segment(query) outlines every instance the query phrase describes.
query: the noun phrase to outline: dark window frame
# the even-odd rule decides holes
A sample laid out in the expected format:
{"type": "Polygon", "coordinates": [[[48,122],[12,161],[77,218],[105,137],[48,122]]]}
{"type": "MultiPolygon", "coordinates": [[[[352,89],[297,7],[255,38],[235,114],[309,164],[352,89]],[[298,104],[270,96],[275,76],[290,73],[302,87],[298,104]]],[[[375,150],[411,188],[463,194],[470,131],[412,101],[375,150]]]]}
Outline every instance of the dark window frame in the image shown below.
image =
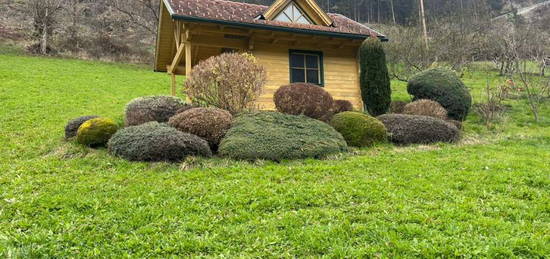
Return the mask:
{"type": "Polygon", "coordinates": [[[289,52],[289,79],[290,83],[301,83],[299,82],[293,82],[293,69],[304,69],[305,81],[307,81],[307,61],[305,57],[309,55],[310,56],[318,56],[319,64],[318,63],[319,82],[318,86],[323,87],[325,86],[324,73],[324,61],[323,52],[321,51],[314,51],[304,50],[290,49],[289,52]],[[295,54],[300,54],[304,55],[304,68],[297,68],[292,67],[292,55],[295,54]]]}

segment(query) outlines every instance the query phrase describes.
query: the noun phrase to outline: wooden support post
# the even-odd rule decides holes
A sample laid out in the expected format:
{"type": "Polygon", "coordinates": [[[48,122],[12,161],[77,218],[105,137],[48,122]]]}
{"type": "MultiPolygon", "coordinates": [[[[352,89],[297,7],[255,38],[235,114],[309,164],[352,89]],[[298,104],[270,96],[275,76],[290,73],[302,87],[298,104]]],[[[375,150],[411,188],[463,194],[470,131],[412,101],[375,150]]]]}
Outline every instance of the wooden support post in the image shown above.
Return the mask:
{"type": "Polygon", "coordinates": [[[192,46],[191,42],[188,41],[184,43],[185,51],[185,59],[186,73],[186,77],[189,77],[191,73],[192,69],[192,46]]]}

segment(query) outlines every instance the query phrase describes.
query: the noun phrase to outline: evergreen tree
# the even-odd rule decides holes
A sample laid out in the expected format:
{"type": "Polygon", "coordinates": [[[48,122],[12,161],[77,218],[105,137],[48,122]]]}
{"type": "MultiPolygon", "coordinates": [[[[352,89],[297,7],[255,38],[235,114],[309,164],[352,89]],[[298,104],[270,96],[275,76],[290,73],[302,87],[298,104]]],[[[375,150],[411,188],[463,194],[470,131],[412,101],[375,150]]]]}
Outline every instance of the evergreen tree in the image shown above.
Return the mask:
{"type": "Polygon", "coordinates": [[[360,80],[362,99],[366,109],[372,116],[378,116],[386,113],[389,109],[391,102],[391,92],[390,79],[386,62],[386,56],[382,44],[378,38],[368,38],[362,45],[360,49],[360,80]]]}

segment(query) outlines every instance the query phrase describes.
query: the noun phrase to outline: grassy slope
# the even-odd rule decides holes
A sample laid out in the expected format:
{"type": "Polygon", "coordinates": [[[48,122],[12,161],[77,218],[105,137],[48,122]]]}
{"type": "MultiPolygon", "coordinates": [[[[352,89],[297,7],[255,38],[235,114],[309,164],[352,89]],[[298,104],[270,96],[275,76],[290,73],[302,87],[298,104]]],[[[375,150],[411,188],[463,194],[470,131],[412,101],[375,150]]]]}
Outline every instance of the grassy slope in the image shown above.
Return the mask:
{"type": "MultiPolygon", "coordinates": [[[[261,162],[255,165],[222,160],[196,161],[198,168],[186,171],[180,170],[184,165],[132,163],[111,157],[103,150],[91,150],[62,142],[64,123],[71,117],[88,114],[97,114],[121,120],[124,104],[137,96],[168,93],[169,80],[164,74],[155,74],[144,68],[81,61],[0,55],[0,199],[0,255],[48,256],[165,256],[171,254],[221,256],[317,256],[401,255],[406,256],[542,256],[550,254],[550,122],[547,118],[538,126],[532,124],[524,103],[513,100],[509,118],[489,133],[477,124],[474,115],[467,123],[467,136],[464,144],[423,147],[394,148],[388,145],[358,151],[358,156],[343,156],[323,161],[306,160],[282,163],[261,162]]],[[[476,98],[484,83],[485,72],[471,72],[464,79],[473,88],[476,98]]],[[[402,84],[395,83],[396,97],[407,98],[402,84]]],[[[547,105],[543,111],[549,118],[550,109],[547,105]]],[[[491,80],[501,80],[491,74],[491,80]]]]}

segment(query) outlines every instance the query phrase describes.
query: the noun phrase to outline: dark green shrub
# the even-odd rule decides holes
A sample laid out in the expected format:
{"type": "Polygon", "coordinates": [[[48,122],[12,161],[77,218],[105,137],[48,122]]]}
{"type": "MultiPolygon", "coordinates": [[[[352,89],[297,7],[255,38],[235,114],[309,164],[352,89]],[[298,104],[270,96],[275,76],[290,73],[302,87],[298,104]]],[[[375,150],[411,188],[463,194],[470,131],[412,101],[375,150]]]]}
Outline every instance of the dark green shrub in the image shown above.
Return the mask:
{"type": "Polygon", "coordinates": [[[221,155],[237,159],[250,160],[262,159],[278,161],[286,159],[319,158],[335,153],[342,152],[347,150],[347,145],[341,134],[327,124],[320,121],[303,116],[288,115],[276,112],[260,112],[243,114],[235,119],[232,127],[221,142],[219,152],[221,155]]]}
{"type": "Polygon", "coordinates": [[[77,142],[83,145],[90,146],[99,146],[104,145],[108,142],[112,135],[116,133],[118,129],[117,124],[113,120],[105,118],[95,118],[86,121],[78,128],[77,135],[77,142]]]}
{"type": "Polygon", "coordinates": [[[387,131],[384,125],[380,121],[375,118],[360,112],[345,112],[334,115],[330,123],[336,130],[342,134],[348,145],[359,147],[371,146],[377,143],[387,141],[387,131]]]}
{"type": "Polygon", "coordinates": [[[68,122],[65,127],[65,139],[69,139],[75,137],[76,137],[78,129],[83,123],[91,119],[99,118],[99,116],[91,115],[89,116],[84,116],[73,119],[68,122]]]}
{"type": "Polygon", "coordinates": [[[166,122],[180,109],[187,105],[183,100],[178,98],[169,96],[153,96],[149,97],[144,97],[136,98],[126,105],[126,111],[125,122],[126,126],[130,126],[139,125],[151,121],[166,122]]]}
{"type": "Polygon", "coordinates": [[[439,142],[456,142],[460,137],[460,132],[455,126],[443,120],[431,117],[425,116],[398,114],[388,114],[377,117],[386,127],[389,133],[391,141],[397,144],[403,145],[412,144],[427,144],[439,142]]]}
{"type": "Polygon", "coordinates": [[[279,88],[274,95],[274,102],[278,111],[286,114],[295,115],[304,115],[316,119],[329,118],[332,113],[332,110],[334,103],[332,96],[321,87],[313,84],[301,83],[297,83],[288,85],[279,88]]]}
{"type": "Polygon", "coordinates": [[[349,111],[353,111],[354,109],[353,105],[350,101],[344,100],[335,100],[334,102],[333,109],[333,113],[336,114],[349,111]]]}
{"type": "Polygon", "coordinates": [[[400,101],[392,101],[390,105],[390,113],[397,114],[402,114],[404,111],[405,106],[410,102],[400,101]]]}
{"type": "Polygon", "coordinates": [[[109,152],[114,155],[132,161],[162,161],[177,162],[181,161],[188,156],[199,156],[210,157],[212,154],[207,142],[197,136],[179,131],[167,125],[156,122],[151,122],[140,125],[128,127],[117,132],[111,139],[108,144],[109,152]]]}
{"type": "Polygon", "coordinates": [[[408,93],[414,96],[414,100],[429,99],[439,103],[448,111],[448,117],[455,120],[464,121],[468,115],[472,102],[472,98],[468,90],[461,80],[450,70],[439,68],[424,71],[412,77],[407,85],[408,93]]]}
{"type": "Polygon", "coordinates": [[[384,114],[389,110],[391,101],[391,92],[390,79],[386,62],[386,56],[382,44],[378,39],[373,37],[366,40],[362,45],[360,49],[360,81],[362,98],[366,109],[371,115],[376,116],[384,114]]]}
{"type": "Polygon", "coordinates": [[[169,121],[169,125],[181,131],[199,136],[207,141],[213,151],[217,150],[219,143],[231,126],[233,116],[227,111],[216,108],[193,108],[173,116],[169,121]]]}
{"type": "Polygon", "coordinates": [[[441,119],[446,121],[448,113],[446,109],[441,106],[438,102],[426,99],[422,99],[413,102],[406,105],[403,112],[404,114],[415,115],[419,115],[432,117],[441,119]]]}

